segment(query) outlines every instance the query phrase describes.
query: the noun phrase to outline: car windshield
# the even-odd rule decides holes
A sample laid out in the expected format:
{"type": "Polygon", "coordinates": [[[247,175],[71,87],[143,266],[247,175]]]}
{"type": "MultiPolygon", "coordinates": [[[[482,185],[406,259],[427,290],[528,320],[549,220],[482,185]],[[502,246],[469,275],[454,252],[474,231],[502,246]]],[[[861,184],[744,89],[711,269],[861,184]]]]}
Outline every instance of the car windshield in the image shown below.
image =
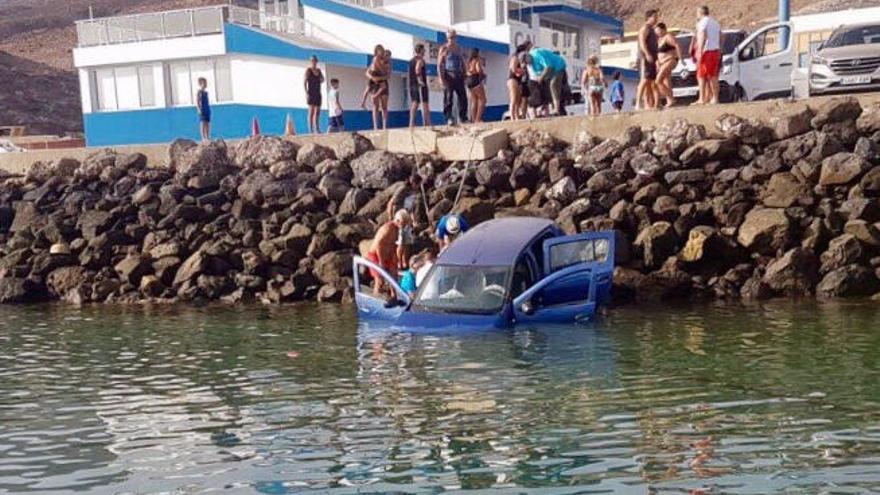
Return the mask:
{"type": "Polygon", "coordinates": [[[510,268],[505,266],[469,266],[439,265],[434,268],[428,279],[423,282],[416,296],[414,303],[414,308],[431,311],[485,314],[497,313],[501,310],[507,296],[510,268]]]}
{"type": "Polygon", "coordinates": [[[867,44],[880,44],[880,25],[872,25],[868,26],[861,26],[843,29],[835,31],[823,46],[828,48],[867,44]]]}
{"type": "MultiPolygon", "coordinates": [[[[724,32],[722,36],[722,54],[725,55],[731,54],[744,38],[743,34],[739,32],[724,32]]],[[[680,35],[676,37],[680,50],[684,57],[688,57],[689,52],[693,37],[690,33],[685,35],[680,35]]]]}

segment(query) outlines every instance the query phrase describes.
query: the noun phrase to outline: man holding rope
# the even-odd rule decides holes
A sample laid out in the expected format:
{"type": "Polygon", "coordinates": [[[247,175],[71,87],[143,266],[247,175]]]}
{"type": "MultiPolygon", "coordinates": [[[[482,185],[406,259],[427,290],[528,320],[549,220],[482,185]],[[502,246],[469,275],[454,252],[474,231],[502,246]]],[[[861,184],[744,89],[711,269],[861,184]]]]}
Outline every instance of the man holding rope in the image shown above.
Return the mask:
{"type": "Polygon", "coordinates": [[[408,80],[410,100],[410,116],[409,125],[411,129],[415,127],[415,122],[417,111],[421,106],[422,114],[422,122],[424,127],[430,127],[430,112],[428,96],[429,92],[426,74],[426,67],[424,57],[425,48],[423,44],[416,44],[414,56],[409,63],[409,75],[408,80]]]}

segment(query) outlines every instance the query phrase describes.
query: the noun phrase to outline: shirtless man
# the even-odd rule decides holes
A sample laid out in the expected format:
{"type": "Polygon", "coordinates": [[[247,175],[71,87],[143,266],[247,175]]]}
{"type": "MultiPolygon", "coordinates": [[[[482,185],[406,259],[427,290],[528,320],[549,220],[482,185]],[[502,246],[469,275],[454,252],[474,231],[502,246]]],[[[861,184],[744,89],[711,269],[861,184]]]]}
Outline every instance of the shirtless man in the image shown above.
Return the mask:
{"type": "MultiPolygon", "coordinates": [[[[399,263],[397,257],[397,245],[400,229],[410,224],[411,220],[410,214],[405,210],[398,210],[394,216],[394,220],[386,223],[379,228],[367,254],[366,259],[378,265],[396,280],[399,263]]],[[[370,273],[373,279],[373,288],[376,295],[380,295],[385,285],[384,280],[379,273],[371,269],[370,273]]],[[[395,296],[393,288],[386,287],[392,298],[395,296]]]]}

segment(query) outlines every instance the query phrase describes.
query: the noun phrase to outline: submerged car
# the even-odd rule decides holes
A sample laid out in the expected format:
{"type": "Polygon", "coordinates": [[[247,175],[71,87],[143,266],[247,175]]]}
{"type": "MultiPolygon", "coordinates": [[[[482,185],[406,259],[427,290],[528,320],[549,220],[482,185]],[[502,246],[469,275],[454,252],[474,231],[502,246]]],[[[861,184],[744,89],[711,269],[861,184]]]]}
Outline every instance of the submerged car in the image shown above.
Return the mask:
{"type": "Polygon", "coordinates": [[[363,258],[355,257],[353,269],[358,312],[362,319],[385,320],[403,328],[474,327],[504,328],[523,323],[571,323],[588,320],[595,314],[597,306],[609,301],[614,264],[615,234],[610,231],[565,235],[551,220],[529,217],[511,217],[484,222],[467,232],[440,255],[414,295],[405,293],[391,276],[375,264],[363,258]],[[378,274],[395,291],[396,299],[384,294],[376,294],[371,287],[360,285],[366,272],[378,274]]]}

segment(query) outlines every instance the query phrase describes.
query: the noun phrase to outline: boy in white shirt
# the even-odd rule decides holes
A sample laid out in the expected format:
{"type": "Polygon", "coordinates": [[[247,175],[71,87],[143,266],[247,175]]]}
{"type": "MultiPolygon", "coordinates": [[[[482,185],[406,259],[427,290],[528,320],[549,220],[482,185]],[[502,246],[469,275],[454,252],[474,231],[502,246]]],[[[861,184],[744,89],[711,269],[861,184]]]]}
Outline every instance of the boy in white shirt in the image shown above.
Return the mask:
{"type": "Polygon", "coordinates": [[[344,131],[343,111],[340,99],[339,90],[339,80],[335,78],[330,80],[330,88],[328,92],[328,104],[329,124],[327,133],[338,132],[344,131]]]}

